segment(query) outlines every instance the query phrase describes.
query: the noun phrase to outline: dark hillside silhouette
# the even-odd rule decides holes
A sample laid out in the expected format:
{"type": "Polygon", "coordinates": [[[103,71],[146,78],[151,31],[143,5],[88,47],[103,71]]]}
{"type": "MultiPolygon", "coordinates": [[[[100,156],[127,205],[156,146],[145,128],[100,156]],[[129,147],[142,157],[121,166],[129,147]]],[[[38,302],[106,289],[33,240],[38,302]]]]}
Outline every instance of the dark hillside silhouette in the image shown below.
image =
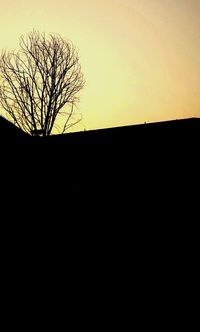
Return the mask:
{"type": "Polygon", "coordinates": [[[69,166],[73,164],[81,169],[85,168],[87,174],[87,169],[94,166],[99,170],[99,174],[96,174],[96,178],[101,177],[101,173],[105,175],[108,171],[112,169],[111,179],[116,170],[120,171],[116,175],[116,183],[123,178],[122,171],[125,177],[130,175],[132,168],[138,168],[139,174],[144,177],[147,176],[151,177],[150,171],[154,172],[153,166],[159,167],[159,164],[166,169],[167,165],[174,166],[174,170],[178,164],[187,163],[198,154],[200,125],[200,119],[194,118],[187,119],[128,126],[88,131],[52,136],[42,141],[39,139],[35,141],[39,148],[46,151],[50,158],[55,154],[55,160],[63,160],[63,162],[67,162],[69,166]]]}
{"type": "MultiPolygon", "coordinates": [[[[117,263],[120,258],[130,269],[137,259],[139,268],[142,272],[141,280],[145,285],[146,275],[153,270],[160,276],[161,261],[164,266],[163,270],[165,275],[166,260],[170,251],[175,268],[182,254],[184,262],[186,255],[181,253],[183,246],[187,247],[188,243],[192,244],[194,224],[198,225],[200,176],[199,147],[200,119],[187,119],[156,123],[87,131],[57,136],[43,137],[24,136],[20,143],[13,135],[8,139],[9,133],[1,141],[1,162],[0,166],[1,182],[1,203],[2,223],[22,234],[28,242],[30,237],[40,236],[43,244],[47,239],[51,244],[65,247],[70,243],[71,247],[70,251],[77,252],[79,258],[82,252],[92,258],[92,262],[96,260],[97,251],[105,254],[105,262],[110,265],[114,256],[117,263]],[[178,250],[178,254],[174,257],[174,250],[178,250]],[[110,247],[112,254],[107,257],[110,247]],[[22,227],[21,220],[25,221],[22,227]]],[[[37,243],[34,242],[33,251],[37,249],[37,243]]],[[[63,256],[67,252],[63,249],[63,256]]]]}
{"type": "Polygon", "coordinates": [[[17,140],[19,139],[22,140],[27,140],[25,139],[29,136],[27,134],[23,132],[20,128],[16,127],[16,126],[6,119],[4,117],[0,116],[0,133],[1,145],[5,147],[6,147],[7,143],[8,142],[12,141],[12,143],[17,140]]]}
{"type": "Polygon", "coordinates": [[[73,261],[72,277],[82,291],[89,282],[93,294],[103,293],[103,302],[109,295],[119,304],[119,284],[128,297],[131,291],[139,295],[135,306],[143,302],[150,313],[153,308],[156,319],[154,302],[158,303],[163,313],[163,300],[167,313],[175,297],[175,314],[177,314],[177,297],[185,304],[185,285],[189,284],[189,294],[196,275],[197,257],[197,226],[199,222],[199,146],[200,118],[96,130],[49,137],[24,136],[20,142],[4,128],[4,137],[0,138],[5,153],[1,153],[1,225],[8,228],[3,255],[10,249],[8,264],[12,269],[10,280],[12,285],[14,269],[11,257],[16,256],[16,273],[24,271],[30,260],[31,268],[27,273],[32,274],[32,264],[40,271],[32,275],[43,284],[42,273],[47,261],[50,268],[49,272],[61,279],[61,288],[67,271],[71,272],[67,261],[73,261]],[[22,257],[23,270],[18,263],[22,257]]]}
{"type": "Polygon", "coordinates": [[[185,119],[128,126],[72,133],[47,137],[32,137],[25,134],[4,119],[0,119],[1,144],[9,157],[7,162],[10,169],[13,162],[20,172],[15,177],[23,180],[28,189],[33,185],[28,182],[44,183],[44,188],[52,188],[53,184],[57,183],[58,188],[66,188],[66,192],[70,190],[82,193],[95,191],[96,192],[114,193],[126,190],[138,191],[138,195],[148,194],[155,187],[162,192],[165,187],[171,190],[173,186],[172,182],[180,183],[182,178],[189,179],[195,174],[199,176],[195,171],[199,163],[199,146],[200,118],[185,119]],[[10,148],[6,147],[9,141],[10,148]]]}
{"type": "Polygon", "coordinates": [[[80,159],[81,163],[79,164],[80,168],[83,167],[93,161],[97,160],[101,163],[109,166],[108,162],[114,163],[116,158],[119,159],[120,164],[127,160],[131,160],[139,163],[150,157],[149,162],[156,162],[162,157],[170,158],[187,157],[195,151],[197,153],[196,149],[199,145],[200,119],[196,118],[176,120],[153,123],[135,125],[102,129],[57,135],[53,135],[49,137],[32,137],[21,130],[5,119],[0,116],[0,133],[3,147],[6,148],[8,142],[12,142],[12,146],[19,142],[22,144],[17,147],[19,152],[25,145],[27,149],[26,154],[35,160],[39,158],[41,162],[50,159],[54,163],[76,163],[80,159]]]}
{"type": "MultiPolygon", "coordinates": [[[[20,204],[28,206],[33,213],[38,213],[39,206],[47,200],[46,213],[55,208],[64,212],[68,200],[81,202],[85,199],[88,203],[94,199],[99,208],[116,201],[127,201],[127,208],[133,207],[135,212],[141,208],[149,211],[154,207],[161,209],[167,213],[167,209],[187,207],[187,201],[191,199],[195,202],[200,187],[199,174],[200,165],[199,158],[199,146],[200,118],[187,119],[112,128],[87,131],[47,137],[37,137],[26,135],[3,119],[0,120],[1,133],[1,172],[5,181],[4,189],[15,198],[19,196],[19,190],[24,187],[24,197],[20,204]]],[[[120,207],[121,202],[116,206],[120,207]]]]}
{"type": "Polygon", "coordinates": [[[121,146],[126,143],[123,147],[125,150],[130,148],[137,151],[142,146],[148,146],[155,140],[156,145],[150,146],[153,150],[158,144],[157,138],[167,145],[173,143],[175,144],[183,142],[189,142],[196,137],[197,139],[200,123],[200,119],[196,118],[192,118],[190,119],[175,120],[153,123],[143,124],[127,126],[102,129],[61,135],[51,136],[49,140],[49,144],[64,144],[68,142],[71,144],[76,144],[76,142],[80,145],[90,146],[94,144],[103,145],[105,144],[104,148],[111,146],[115,149],[117,149],[121,146]]]}

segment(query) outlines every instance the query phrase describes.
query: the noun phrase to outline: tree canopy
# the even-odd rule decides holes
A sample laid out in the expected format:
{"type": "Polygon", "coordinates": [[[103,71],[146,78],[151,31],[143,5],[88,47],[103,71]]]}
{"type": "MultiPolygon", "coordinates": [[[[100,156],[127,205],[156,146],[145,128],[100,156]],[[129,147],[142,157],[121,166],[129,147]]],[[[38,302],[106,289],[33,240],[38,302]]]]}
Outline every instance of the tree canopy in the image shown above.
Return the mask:
{"type": "Polygon", "coordinates": [[[76,104],[78,101],[77,93],[84,87],[84,78],[81,69],[78,52],[71,41],[63,39],[61,36],[53,34],[47,35],[36,31],[32,31],[26,36],[21,36],[20,41],[20,48],[17,52],[4,50],[0,57],[0,103],[9,118],[16,125],[31,135],[49,136],[53,128],[57,128],[61,134],[71,127],[81,120],[76,117],[76,104]]]}

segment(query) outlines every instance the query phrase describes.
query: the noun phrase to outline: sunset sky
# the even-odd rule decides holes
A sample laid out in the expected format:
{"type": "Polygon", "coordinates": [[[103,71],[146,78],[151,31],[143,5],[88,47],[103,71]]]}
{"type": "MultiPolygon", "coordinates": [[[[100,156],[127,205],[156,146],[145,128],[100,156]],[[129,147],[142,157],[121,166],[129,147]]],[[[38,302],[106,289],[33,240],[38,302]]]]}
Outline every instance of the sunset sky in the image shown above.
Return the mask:
{"type": "Polygon", "coordinates": [[[77,109],[83,116],[82,124],[76,127],[76,130],[90,129],[120,126],[141,123],[200,116],[200,0],[55,0],[0,0],[0,49],[17,49],[20,35],[26,34],[34,29],[44,32],[58,33],[63,37],[71,40],[79,50],[80,61],[86,82],[84,89],[80,93],[80,102],[77,109]]]}

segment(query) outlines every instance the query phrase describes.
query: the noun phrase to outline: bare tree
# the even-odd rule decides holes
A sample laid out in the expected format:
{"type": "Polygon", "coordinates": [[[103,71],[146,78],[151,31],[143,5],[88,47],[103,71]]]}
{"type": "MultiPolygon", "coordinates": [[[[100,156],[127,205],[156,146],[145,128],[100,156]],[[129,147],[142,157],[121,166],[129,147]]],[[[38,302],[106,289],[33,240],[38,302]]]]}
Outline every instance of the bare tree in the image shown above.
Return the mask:
{"type": "Polygon", "coordinates": [[[84,80],[79,62],[78,53],[71,41],[67,41],[58,35],[51,34],[47,37],[45,33],[34,31],[29,33],[26,37],[22,36],[20,39],[20,50],[16,52],[12,51],[3,51],[0,57],[0,104],[14,123],[26,132],[32,135],[37,135],[46,136],[50,135],[53,128],[62,124],[62,133],[75,124],[81,119],[76,119],[75,105],[78,100],[76,95],[84,87],[84,80]],[[59,118],[63,116],[63,123],[59,118]]]}

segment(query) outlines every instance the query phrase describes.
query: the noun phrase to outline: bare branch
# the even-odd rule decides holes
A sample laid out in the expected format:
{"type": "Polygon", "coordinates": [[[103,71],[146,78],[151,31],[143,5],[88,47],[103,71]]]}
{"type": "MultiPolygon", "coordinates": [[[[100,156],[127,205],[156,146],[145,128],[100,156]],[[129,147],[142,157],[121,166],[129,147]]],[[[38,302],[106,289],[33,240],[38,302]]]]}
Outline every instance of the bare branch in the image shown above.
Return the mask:
{"type": "Polygon", "coordinates": [[[39,132],[46,136],[50,135],[54,127],[57,128],[57,124],[58,116],[65,105],[71,105],[71,112],[63,112],[65,119],[62,132],[66,131],[66,129],[80,121],[81,119],[72,121],[72,115],[75,109],[74,107],[78,99],[76,95],[84,87],[84,80],[77,52],[71,41],[67,41],[58,35],[51,34],[47,37],[44,33],[40,33],[34,30],[25,37],[21,35],[20,42],[20,50],[17,52],[2,52],[0,59],[0,104],[18,127],[31,134],[39,132]]]}

